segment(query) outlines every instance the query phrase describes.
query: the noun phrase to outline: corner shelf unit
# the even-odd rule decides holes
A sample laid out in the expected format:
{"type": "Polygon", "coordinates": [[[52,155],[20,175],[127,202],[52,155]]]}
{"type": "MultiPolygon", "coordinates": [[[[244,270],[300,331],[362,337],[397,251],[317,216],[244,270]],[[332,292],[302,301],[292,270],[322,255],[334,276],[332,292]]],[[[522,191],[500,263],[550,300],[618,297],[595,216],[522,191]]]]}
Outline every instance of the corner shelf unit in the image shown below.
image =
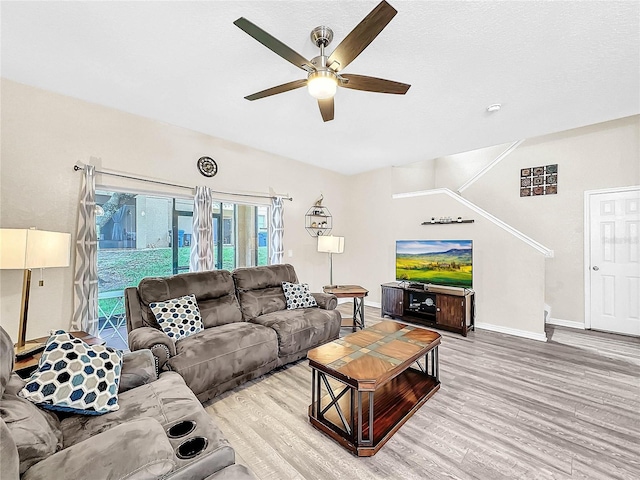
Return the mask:
{"type": "Polygon", "coordinates": [[[313,237],[329,235],[332,229],[332,216],[327,207],[315,205],[309,209],[305,215],[305,228],[309,234],[313,237]]]}

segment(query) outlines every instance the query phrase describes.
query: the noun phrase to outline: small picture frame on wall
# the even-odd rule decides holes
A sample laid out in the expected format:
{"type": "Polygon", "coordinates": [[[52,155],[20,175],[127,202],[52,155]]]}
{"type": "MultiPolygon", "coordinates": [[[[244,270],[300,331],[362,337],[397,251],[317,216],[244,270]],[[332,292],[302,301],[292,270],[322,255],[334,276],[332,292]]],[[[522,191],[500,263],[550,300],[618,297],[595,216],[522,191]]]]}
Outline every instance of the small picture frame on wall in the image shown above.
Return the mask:
{"type": "Polygon", "coordinates": [[[558,193],[558,164],[550,164],[548,165],[524,168],[520,169],[520,197],[527,197],[549,195],[558,193]]]}

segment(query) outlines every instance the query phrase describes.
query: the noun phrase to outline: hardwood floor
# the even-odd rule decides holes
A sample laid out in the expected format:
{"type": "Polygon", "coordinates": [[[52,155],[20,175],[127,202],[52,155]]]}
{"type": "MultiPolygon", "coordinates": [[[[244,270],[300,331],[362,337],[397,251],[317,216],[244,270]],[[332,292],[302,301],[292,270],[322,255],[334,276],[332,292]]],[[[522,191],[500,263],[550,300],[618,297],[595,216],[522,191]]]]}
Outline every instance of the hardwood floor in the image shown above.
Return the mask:
{"type": "MultiPolygon", "coordinates": [[[[238,463],[245,463],[261,480],[308,479],[556,479],[640,479],[640,340],[616,335],[549,326],[547,343],[479,330],[466,337],[441,331],[440,364],[441,388],[388,442],[373,458],[357,458],[311,426],[306,416],[311,394],[311,374],[306,360],[276,371],[214,399],[205,406],[236,450],[238,463]]],[[[367,324],[380,320],[378,308],[366,307],[367,324]]],[[[344,316],[351,315],[351,304],[343,304],[340,308],[344,316]]]]}

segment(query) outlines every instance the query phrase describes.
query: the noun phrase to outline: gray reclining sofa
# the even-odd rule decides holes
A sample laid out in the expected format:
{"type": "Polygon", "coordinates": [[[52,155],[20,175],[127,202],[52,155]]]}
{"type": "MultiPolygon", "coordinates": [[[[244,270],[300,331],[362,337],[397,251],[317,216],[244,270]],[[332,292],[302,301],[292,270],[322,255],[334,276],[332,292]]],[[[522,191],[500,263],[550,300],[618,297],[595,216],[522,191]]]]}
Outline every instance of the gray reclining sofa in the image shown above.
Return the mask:
{"type": "Polygon", "coordinates": [[[162,372],[158,378],[152,354],[147,349],[124,355],[120,379],[118,399],[119,410],[100,415],[58,414],[41,408],[17,394],[27,383],[13,372],[13,344],[7,333],[0,326],[0,476],[1,480],[73,479],[178,479],[193,480],[256,479],[245,466],[235,464],[235,453],[225,438],[180,376],[173,372],[162,372]],[[199,446],[204,448],[191,458],[180,458],[195,454],[198,449],[181,450],[181,446],[197,437],[206,438],[199,446]],[[196,427],[191,431],[186,427],[193,421],[196,427]]]}
{"type": "Polygon", "coordinates": [[[169,370],[179,373],[201,402],[283,365],[305,357],[309,349],[338,338],[341,320],[340,313],[335,309],[338,300],[334,295],[312,293],[319,307],[287,310],[281,282],[299,283],[293,266],[285,264],[237,269],[232,273],[225,270],[178,274],[171,277],[144,278],[138,286],[125,289],[125,298],[129,346],[131,350],[150,349],[156,358],[160,370],[169,370]],[[203,331],[174,342],[161,330],[148,304],[159,302],[191,294],[195,294],[204,326],[203,331]]]}

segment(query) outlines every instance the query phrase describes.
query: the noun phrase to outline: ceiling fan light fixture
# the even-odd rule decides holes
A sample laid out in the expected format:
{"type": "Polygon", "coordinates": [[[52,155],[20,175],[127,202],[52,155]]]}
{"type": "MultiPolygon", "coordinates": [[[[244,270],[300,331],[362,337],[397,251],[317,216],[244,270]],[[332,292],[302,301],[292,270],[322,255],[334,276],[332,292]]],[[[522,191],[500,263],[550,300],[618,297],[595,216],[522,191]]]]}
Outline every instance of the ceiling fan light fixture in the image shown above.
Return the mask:
{"type": "Polygon", "coordinates": [[[311,96],[319,100],[333,98],[337,90],[337,77],[331,70],[319,70],[310,74],[309,73],[307,85],[309,93],[311,96]]]}

